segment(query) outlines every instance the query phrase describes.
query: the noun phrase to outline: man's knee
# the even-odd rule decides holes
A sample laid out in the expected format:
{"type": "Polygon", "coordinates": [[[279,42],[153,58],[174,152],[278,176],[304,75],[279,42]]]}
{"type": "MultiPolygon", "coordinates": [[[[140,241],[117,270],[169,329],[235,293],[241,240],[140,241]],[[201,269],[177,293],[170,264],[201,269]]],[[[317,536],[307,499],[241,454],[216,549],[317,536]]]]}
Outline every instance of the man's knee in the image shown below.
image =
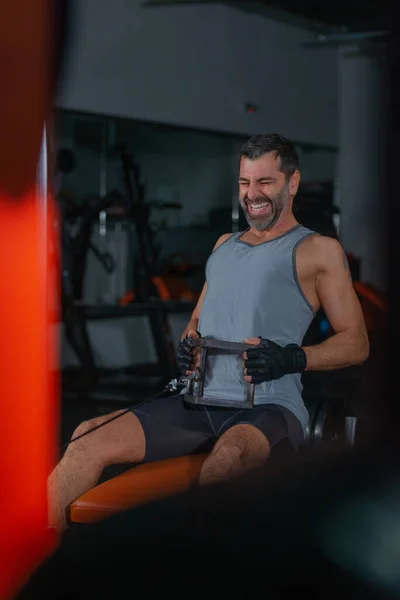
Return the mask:
{"type": "Polygon", "coordinates": [[[144,453],[144,433],[136,416],[129,411],[121,410],[104,416],[96,417],[83,422],[75,429],[66,452],[73,453],[78,452],[95,461],[104,465],[112,464],[118,462],[134,462],[142,460],[144,453]]]}
{"type": "Polygon", "coordinates": [[[113,417],[113,414],[108,416],[95,417],[81,422],[72,434],[68,448],[69,449],[75,444],[77,445],[74,447],[80,447],[85,446],[94,442],[101,436],[101,429],[107,426],[103,424],[108,420],[113,417]],[[99,434],[96,436],[93,435],[95,431],[99,434]]]}
{"type": "Polygon", "coordinates": [[[89,455],[93,452],[100,459],[100,454],[107,453],[108,439],[107,425],[105,423],[117,413],[113,413],[110,415],[95,417],[81,422],[74,431],[71,437],[66,451],[67,453],[76,452],[83,453],[89,455]]]}
{"type": "Polygon", "coordinates": [[[246,438],[239,433],[236,435],[229,434],[228,432],[220,438],[219,438],[214,447],[211,453],[212,457],[217,455],[222,456],[226,455],[234,458],[238,459],[247,453],[247,443],[246,438]]]}
{"type": "Polygon", "coordinates": [[[234,426],[223,434],[216,443],[211,453],[204,463],[201,472],[199,480],[200,485],[205,485],[236,476],[246,471],[261,467],[264,465],[269,455],[269,444],[264,434],[253,426],[246,424],[239,424],[234,426]]]}
{"type": "Polygon", "coordinates": [[[96,417],[81,422],[74,431],[71,437],[71,441],[78,438],[82,437],[81,439],[86,436],[89,432],[96,427],[101,424],[101,418],[96,417]]]}
{"type": "Polygon", "coordinates": [[[252,462],[256,463],[265,461],[268,457],[270,452],[270,448],[268,440],[261,431],[252,425],[248,424],[239,424],[234,426],[223,434],[216,443],[212,452],[212,455],[226,458],[227,459],[244,462],[252,462]]]}

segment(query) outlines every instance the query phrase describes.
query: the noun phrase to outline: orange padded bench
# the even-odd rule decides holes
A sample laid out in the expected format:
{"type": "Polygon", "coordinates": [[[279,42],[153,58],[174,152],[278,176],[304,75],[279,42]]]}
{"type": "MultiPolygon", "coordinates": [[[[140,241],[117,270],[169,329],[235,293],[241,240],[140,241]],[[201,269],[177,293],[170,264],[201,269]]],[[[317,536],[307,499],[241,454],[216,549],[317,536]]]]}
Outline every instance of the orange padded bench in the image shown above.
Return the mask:
{"type": "Polygon", "coordinates": [[[134,467],[118,476],[98,485],[78,498],[70,505],[69,516],[71,523],[91,523],[103,519],[119,512],[150,501],[167,497],[188,490],[197,483],[201,468],[207,454],[199,454],[152,462],[134,467]]]}

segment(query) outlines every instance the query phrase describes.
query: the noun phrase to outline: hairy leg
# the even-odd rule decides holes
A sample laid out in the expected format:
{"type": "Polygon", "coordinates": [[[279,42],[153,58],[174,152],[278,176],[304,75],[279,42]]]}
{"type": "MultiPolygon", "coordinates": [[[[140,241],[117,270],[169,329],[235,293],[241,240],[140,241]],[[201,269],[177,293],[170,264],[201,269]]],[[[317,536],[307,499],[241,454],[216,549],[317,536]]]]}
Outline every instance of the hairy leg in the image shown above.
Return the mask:
{"type": "Polygon", "coordinates": [[[214,483],[237,476],[244,472],[263,465],[269,457],[270,449],[269,442],[263,433],[251,424],[238,424],[226,431],[216,443],[211,453],[207,458],[203,465],[199,480],[199,485],[206,485],[214,483]]]}
{"type": "MultiPolygon", "coordinates": [[[[69,445],[64,455],[49,477],[48,484],[49,526],[61,532],[66,529],[66,509],[72,501],[96,485],[105,467],[115,464],[132,463],[142,462],[145,454],[145,436],[140,422],[133,413],[129,412],[119,418],[69,445]]],[[[82,434],[123,411],[117,411],[111,414],[95,418],[81,423],[75,431],[71,439],[82,434]]]]}

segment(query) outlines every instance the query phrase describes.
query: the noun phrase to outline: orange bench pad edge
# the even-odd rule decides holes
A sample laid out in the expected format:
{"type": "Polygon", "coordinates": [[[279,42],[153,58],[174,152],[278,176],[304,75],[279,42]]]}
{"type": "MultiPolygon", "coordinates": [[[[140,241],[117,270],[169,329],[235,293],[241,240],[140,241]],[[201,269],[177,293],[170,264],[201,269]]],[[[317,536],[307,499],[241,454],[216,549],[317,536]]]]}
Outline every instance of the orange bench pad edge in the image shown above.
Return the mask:
{"type": "Polygon", "coordinates": [[[151,501],[174,495],[189,490],[197,481],[203,464],[208,454],[198,454],[151,462],[136,466],[120,475],[98,485],[82,495],[72,502],[69,508],[69,518],[72,523],[89,523],[101,520],[117,513],[151,501]]]}

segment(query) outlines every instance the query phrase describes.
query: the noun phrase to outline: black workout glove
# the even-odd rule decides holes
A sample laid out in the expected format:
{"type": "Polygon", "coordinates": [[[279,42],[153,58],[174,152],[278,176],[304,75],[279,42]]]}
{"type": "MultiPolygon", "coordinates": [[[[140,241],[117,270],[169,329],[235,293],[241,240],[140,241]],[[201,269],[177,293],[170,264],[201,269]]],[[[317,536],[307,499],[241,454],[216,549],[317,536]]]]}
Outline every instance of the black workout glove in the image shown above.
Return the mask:
{"type": "Polygon", "coordinates": [[[257,384],[274,380],[279,379],[287,374],[300,373],[306,369],[307,363],[307,359],[304,350],[294,343],[283,347],[272,341],[260,337],[260,344],[251,349],[246,350],[247,358],[244,362],[244,366],[247,371],[246,375],[251,377],[251,383],[257,384]]]}
{"type": "MultiPolygon", "coordinates": [[[[178,346],[176,357],[176,360],[179,372],[184,375],[186,375],[186,372],[191,370],[191,366],[194,360],[193,355],[193,349],[192,340],[197,338],[190,338],[187,336],[182,340],[181,340],[178,346]]],[[[198,337],[201,337],[200,333],[197,330],[198,337]]]]}

